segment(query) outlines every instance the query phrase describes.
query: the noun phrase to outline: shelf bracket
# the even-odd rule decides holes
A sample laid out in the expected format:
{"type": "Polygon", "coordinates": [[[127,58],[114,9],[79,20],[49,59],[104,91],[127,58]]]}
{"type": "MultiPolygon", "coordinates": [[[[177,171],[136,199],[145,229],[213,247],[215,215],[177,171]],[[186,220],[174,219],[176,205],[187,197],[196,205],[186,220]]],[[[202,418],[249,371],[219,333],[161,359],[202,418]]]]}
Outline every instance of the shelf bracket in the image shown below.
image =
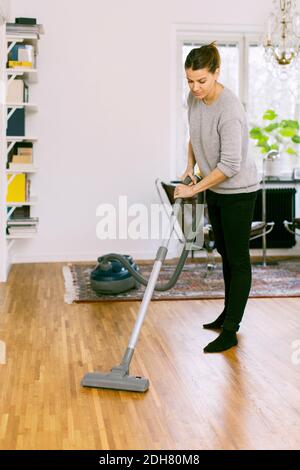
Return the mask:
{"type": "Polygon", "coordinates": [[[9,120],[16,110],[17,109],[21,108],[19,107],[12,107],[7,116],[7,121],[9,120]]]}
{"type": "Polygon", "coordinates": [[[14,179],[16,175],[17,174],[12,174],[8,180],[7,185],[8,187],[14,179]]]}
{"type": "Polygon", "coordinates": [[[24,75],[24,72],[14,72],[10,73],[9,71],[8,76],[9,74],[8,82],[8,86],[17,76],[21,76],[24,75]]]}
{"type": "MultiPolygon", "coordinates": [[[[17,41],[12,41],[8,47],[7,52],[9,54],[13,48],[17,43],[17,41]]],[[[20,41],[20,42],[24,42],[22,41],[24,40],[20,41]]]]}
{"type": "Polygon", "coordinates": [[[15,144],[15,142],[11,142],[7,148],[7,158],[8,156],[10,151],[11,151],[15,144]]]}
{"type": "Polygon", "coordinates": [[[9,220],[9,219],[13,213],[15,211],[16,207],[12,207],[7,214],[7,220],[9,220]]]}

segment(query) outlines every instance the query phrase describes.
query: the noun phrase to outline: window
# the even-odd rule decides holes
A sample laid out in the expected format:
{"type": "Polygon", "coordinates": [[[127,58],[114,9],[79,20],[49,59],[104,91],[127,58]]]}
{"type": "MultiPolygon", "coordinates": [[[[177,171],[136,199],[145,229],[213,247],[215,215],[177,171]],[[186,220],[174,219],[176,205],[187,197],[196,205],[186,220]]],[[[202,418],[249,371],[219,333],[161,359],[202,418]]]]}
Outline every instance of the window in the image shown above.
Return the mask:
{"type": "Polygon", "coordinates": [[[248,114],[249,124],[255,125],[261,118],[266,109],[270,107],[274,109],[281,119],[299,119],[297,89],[297,79],[295,79],[294,74],[285,76],[283,73],[281,80],[267,64],[263,56],[264,52],[264,48],[256,43],[249,42],[248,45],[249,67],[248,102],[248,114]]]}

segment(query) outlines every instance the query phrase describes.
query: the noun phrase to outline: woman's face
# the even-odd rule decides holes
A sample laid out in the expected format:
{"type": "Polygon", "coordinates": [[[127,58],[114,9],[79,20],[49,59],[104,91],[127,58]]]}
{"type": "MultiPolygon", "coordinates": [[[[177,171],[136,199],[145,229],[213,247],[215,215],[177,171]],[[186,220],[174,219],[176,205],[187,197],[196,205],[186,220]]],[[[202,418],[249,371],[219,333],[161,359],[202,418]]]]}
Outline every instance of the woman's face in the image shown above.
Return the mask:
{"type": "Polygon", "coordinates": [[[196,98],[201,99],[205,98],[212,91],[216,81],[219,75],[219,69],[216,69],[214,74],[210,73],[207,68],[194,70],[190,68],[185,70],[186,72],[186,76],[190,90],[196,98]]]}

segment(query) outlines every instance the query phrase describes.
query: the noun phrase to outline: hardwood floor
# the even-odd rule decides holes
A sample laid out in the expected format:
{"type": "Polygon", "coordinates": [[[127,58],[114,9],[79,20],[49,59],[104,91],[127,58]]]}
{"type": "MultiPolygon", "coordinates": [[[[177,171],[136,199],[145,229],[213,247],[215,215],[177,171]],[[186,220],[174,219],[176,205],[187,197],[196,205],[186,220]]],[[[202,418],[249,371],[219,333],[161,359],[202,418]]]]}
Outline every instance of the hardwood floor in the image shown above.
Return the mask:
{"type": "Polygon", "coordinates": [[[107,371],[121,360],[139,306],[139,302],[117,302],[64,304],[63,263],[14,265],[7,284],[0,284],[0,339],[6,343],[6,364],[0,364],[0,449],[265,449],[300,449],[300,360],[300,316],[300,298],[249,299],[239,337],[239,346],[222,354],[203,354],[203,347],[218,334],[202,329],[202,323],[213,319],[222,309],[223,300],[156,301],[151,304],[132,363],[131,372],[150,378],[150,389],[146,394],[112,391],[85,389],[80,386],[80,381],[85,372],[94,370],[107,371]]]}

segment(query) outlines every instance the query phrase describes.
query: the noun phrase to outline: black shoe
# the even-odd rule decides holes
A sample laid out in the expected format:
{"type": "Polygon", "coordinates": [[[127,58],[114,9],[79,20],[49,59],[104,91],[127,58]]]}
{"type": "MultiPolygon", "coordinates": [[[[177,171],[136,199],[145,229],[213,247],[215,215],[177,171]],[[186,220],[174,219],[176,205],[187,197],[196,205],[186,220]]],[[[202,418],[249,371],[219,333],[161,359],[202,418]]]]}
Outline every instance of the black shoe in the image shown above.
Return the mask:
{"type": "Polygon", "coordinates": [[[214,330],[217,329],[221,329],[223,325],[224,320],[225,320],[226,313],[227,312],[223,311],[216,320],[210,323],[203,324],[203,328],[206,329],[210,329],[214,330]]]}
{"type": "Polygon", "coordinates": [[[204,352],[212,353],[213,352],[221,352],[229,349],[234,346],[238,345],[238,341],[237,336],[235,331],[231,331],[225,330],[223,329],[219,336],[213,341],[208,344],[204,349],[204,352]]]}

